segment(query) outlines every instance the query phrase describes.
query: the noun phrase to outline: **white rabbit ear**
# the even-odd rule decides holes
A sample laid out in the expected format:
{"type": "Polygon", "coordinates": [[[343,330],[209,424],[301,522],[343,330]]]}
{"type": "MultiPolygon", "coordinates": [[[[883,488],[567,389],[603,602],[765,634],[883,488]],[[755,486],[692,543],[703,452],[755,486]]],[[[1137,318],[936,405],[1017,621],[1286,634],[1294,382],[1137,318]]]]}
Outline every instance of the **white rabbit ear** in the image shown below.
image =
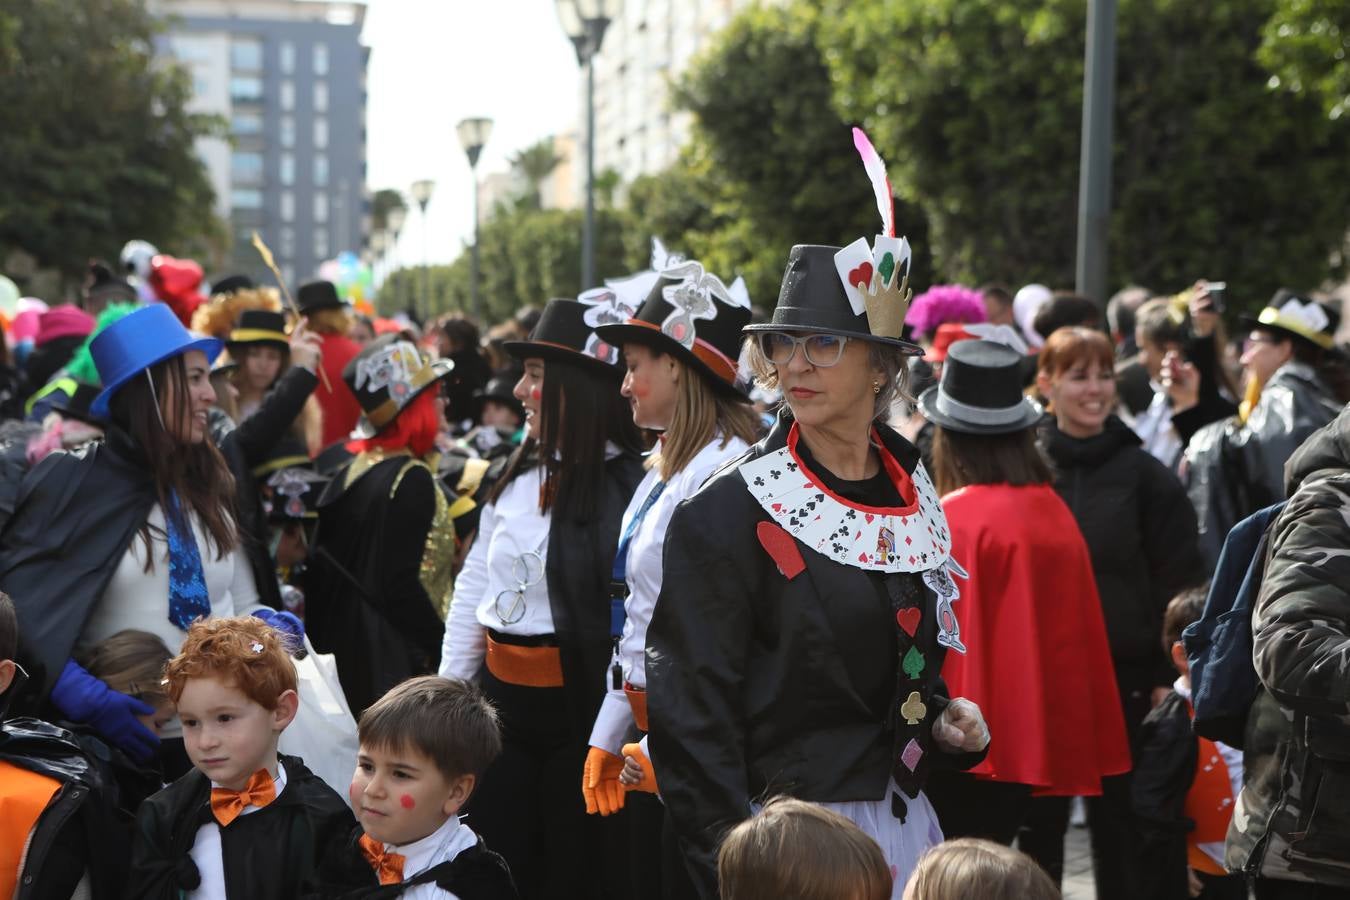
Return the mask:
{"type": "Polygon", "coordinates": [[[1019,333],[1010,326],[1003,324],[996,325],[988,323],[976,323],[963,325],[964,330],[977,338],[1005,345],[1024,356],[1030,353],[1029,349],[1019,333]]]}
{"type": "Polygon", "coordinates": [[[751,300],[746,283],[742,276],[738,276],[727,289],[729,302],[733,306],[745,309],[751,309],[751,300]]]}

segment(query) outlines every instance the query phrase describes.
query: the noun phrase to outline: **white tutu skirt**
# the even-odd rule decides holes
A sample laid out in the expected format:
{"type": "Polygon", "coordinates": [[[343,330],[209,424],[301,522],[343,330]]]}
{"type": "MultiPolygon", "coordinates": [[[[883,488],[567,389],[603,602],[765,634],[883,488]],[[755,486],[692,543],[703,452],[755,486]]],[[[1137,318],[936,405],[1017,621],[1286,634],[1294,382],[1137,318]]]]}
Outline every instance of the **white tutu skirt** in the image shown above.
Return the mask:
{"type": "MultiPolygon", "coordinates": [[[[906,885],[920,858],[927,850],[943,841],[943,835],[935,811],[923,792],[912,800],[900,792],[894,781],[890,780],[882,797],[872,801],[823,802],[818,804],[849,819],[880,846],[893,879],[892,900],[901,900],[906,885]],[[898,792],[908,808],[904,822],[892,815],[891,795],[898,792]]],[[[759,813],[759,804],[754,804],[754,812],[759,813]]]]}

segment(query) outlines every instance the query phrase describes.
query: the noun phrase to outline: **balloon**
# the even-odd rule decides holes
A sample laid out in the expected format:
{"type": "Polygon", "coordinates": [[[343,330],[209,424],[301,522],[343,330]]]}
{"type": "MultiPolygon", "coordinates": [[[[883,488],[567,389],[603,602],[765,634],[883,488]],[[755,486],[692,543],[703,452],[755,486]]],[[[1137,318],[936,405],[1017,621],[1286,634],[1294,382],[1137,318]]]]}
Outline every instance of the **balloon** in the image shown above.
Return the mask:
{"type": "Polygon", "coordinates": [[[131,240],[125,244],[120,254],[120,261],[125,271],[131,273],[142,279],[147,279],[150,275],[153,257],[159,256],[159,252],[154,246],[143,240],[131,240]]]}
{"type": "Polygon", "coordinates": [[[7,277],[0,275],[0,310],[6,317],[11,318],[17,313],[17,307],[20,297],[20,293],[16,284],[7,277]]]}

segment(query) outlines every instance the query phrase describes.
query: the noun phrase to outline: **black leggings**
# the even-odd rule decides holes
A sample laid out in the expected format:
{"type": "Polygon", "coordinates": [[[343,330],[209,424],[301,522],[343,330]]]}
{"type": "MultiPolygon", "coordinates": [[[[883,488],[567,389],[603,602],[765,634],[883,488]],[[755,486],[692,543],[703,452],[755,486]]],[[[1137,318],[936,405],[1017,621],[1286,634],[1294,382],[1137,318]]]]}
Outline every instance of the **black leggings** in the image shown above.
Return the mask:
{"type": "Polygon", "coordinates": [[[1030,808],[1032,788],[1028,785],[978,779],[968,773],[940,771],[931,774],[923,790],[934,807],[945,838],[976,837],[1010,846],[1030,808]]]}

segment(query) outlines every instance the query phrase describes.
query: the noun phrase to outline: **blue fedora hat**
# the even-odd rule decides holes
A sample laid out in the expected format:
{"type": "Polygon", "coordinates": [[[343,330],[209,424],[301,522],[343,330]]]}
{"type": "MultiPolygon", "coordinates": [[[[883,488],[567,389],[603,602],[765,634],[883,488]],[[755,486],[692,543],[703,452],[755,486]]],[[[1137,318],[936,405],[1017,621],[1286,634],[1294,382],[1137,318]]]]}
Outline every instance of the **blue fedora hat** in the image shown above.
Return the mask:
{"type": "Polygon", "coordinates": [[[90,411],[95,416],[108,419],[110,399],[123,386],[141,372],[168,359],[193,351],[202,351],[210,364],[219,354],[224,344],[220,340],[195,336],[184,327],[172,311],[164,304],[156,303],[137,310],[104,329],[90,344],[90,351],[104,388],[92,405],[90,411]]]}

